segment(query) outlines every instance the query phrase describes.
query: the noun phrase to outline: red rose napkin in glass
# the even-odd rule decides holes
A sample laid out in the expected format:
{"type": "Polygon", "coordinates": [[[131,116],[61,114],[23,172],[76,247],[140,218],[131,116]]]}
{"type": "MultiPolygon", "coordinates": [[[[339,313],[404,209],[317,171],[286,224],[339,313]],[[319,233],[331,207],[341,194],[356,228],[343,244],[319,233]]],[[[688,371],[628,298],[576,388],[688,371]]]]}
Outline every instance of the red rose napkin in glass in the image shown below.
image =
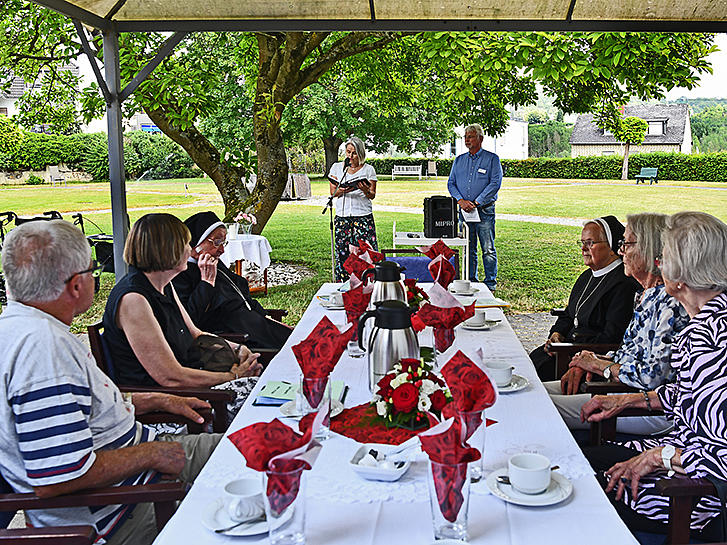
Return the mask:
{"type": "Polygon", "coordinates": [[[432,475],[439,505],[442,514],[446,520],[452,522],[456,520],[464,499],[461,491],[467,477],[467,464],[480,458],[481,454],[477,449],[469,446],[465,441],[465,433],[459,419],[450,418],[424,432],[419,434],[422,449],[436,465],[432,463],[432,475]]]}
{"type": "Polygon", "coordinates": [[[301,368],[304,378],[311,379],[321,379],[317,381],[303,381],[303,393],[311,407],[317,407],[320,403],[325,390],[325,386],[328,378],[341,356],[353,334],[355,327],[350,327],[342,333],[325,315],[307,338],[292,347],[293,352],[301,368]]]}
{"type": "Polygon", "coordinates": [[[499,393],[494,383],[482,369],[471,360],[462,351],[457,351],[441,371],[446,381],[453,398],[452,403],[464,421],[467,439],[469,438],[482,423],[482,411],[495,404],[499,393]]]}
{"type": "Polygon", "coordinates": [[[373,289],[373,283],[366,286],[356,277],[352,275],[350,279],[350,289],[342,294],[344,307],[346,312],[348,322],[355,324],[363,313],[368,307],[373,289]]]}
{"type": "Polygon", "coordinates": [[[447,289],[456,275],[455,269],[451,262],[442,255],[440,255],[433,259],[427,267],[435,282],[447,289]]]}
{"type": "Polygon", "coordinates": [[[321,449],[320,443],[313,439],[319,428],[325,413],[319,412],[310,428],[303,434],[298,433],[277,419],[270,422],[260,422],[241,429],[229,435],[228,438],[246,459],[248,467],[255,470],[268,472],[268,482],[266,491],[272,510],[279,514],[293,502],[297,496],[300,484],[301,473],[285,474],[301,469],[311,469],[321,449]]]}
{"type": "Polygon", "coordinates": [[[424,246],[418,247],[418,250],[427,256],[433,259],[442,254],[447,261],[456,253],[440,239],[441,240],[436,241],[435,244],[428,246],[424,246]]]}
{"type": "Polygon", "coordinates": [[[372,263],[367,254],[361,257],[351,253],[345,261],[343,265],[344,269],[350,274],[360,279],[362,278],[364,272],[372,267],[372,263]]]}
{"type": "Polygon", "coordinates": [[[349,245],[349,249],[350,253],[362,257],[365,253],[370,258],[373,263],[379,262],[384,260],[384,256],[382,253],[375,251],[371,245],[367,241],[360,239],[357,246],[349,245]]]}
{"type": "Polygon", "coordinates": [[[474,302],[465,307],[451,294],[443,287],[437,283],[431,286],[428,293],[430,301],[422,306],[415,316],[425,324],[434,328],[435,348],[441,353],[448,349],[454,342],[454,327],[463,321],[473,316],[475,304],[474,302]]]}

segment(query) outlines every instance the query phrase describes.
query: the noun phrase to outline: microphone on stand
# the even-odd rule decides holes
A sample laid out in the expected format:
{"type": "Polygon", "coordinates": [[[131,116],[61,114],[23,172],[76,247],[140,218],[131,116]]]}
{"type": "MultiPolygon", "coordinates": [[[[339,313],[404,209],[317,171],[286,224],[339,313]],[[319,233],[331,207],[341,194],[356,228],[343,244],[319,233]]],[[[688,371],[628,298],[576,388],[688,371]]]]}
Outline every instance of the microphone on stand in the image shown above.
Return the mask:
{"type": "MultiPolygon", "coordinates": [[[[340,180],[336,182],[335,180],[329,177],[327,179],[332,183],[336,183],[336,191],[340,187],[345,178],[347,173],[346,171],[350,166],[350,158],[346,157],[343,168],[343,174],[340,180]]],[[[326,211],[329,207],[332,207],[333,199],[333,195],[331,195],[327,203],[322,212],[324,215],[326,211]]]]}
{"type": "Polygon", "coordinates": [[[351,166],[350,165],[351,162],[349,157],[347,157],[344,162],[344,169],[346,169],[351,166]]]}

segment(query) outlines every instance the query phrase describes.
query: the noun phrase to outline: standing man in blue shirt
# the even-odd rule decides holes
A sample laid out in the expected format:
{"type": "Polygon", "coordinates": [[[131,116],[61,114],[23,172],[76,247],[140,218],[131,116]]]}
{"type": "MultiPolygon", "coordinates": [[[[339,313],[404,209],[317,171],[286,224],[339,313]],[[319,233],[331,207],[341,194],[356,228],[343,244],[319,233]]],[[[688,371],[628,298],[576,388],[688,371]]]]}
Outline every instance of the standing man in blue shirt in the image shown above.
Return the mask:
{"type": "Polygon", "coordinates": [[[459,221],[467,221],[469,229],[469,280],[477,282],[477,240],[479,240],[482,250],[485,277],[484,282],[493,292],[496,288],[497,266],[497,256],[494,243],[495,235],[495,203],[502,180],[502,169],[499,157],[495,154],[481,148],[484,135],[482,128],[478,123],[465,127],[465,145],[469,151],[456,157],[452,166],[448,182],[448,189],[452,197],[456,199],[460,208],[459,221]],[[476,213],[475,219],[464,218],[462,213],[476,213]]]}

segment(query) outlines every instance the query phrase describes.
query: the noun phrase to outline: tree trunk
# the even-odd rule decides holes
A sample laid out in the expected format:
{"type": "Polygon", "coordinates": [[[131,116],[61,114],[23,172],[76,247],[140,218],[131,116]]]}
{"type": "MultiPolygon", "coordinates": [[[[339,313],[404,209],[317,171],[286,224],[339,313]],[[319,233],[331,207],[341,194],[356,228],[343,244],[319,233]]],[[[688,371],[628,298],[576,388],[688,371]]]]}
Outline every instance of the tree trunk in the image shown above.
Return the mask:
{"type": "Polygon", "coordinates": [[[627,141],[624,145],[625,146],[624,150],[624,154],[621,180],[626,181],[628,178],[628,165],[629,157],[630,145],[627,141]]]}
{"type": "Polygon", "coordinates": [[[325,137],[322,139],[324,147],[325,157],[325,173],[328,174],[333,164],[338,161],[338,151],[343,141],[340,137],[333,135],[325,137]]]}

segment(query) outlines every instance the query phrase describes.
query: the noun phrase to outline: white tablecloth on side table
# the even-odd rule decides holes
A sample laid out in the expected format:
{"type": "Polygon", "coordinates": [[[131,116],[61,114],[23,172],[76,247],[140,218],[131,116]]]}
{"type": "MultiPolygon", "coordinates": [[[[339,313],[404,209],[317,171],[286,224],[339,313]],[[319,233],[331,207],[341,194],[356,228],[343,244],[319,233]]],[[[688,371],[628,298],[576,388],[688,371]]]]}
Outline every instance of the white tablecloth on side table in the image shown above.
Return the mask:
{"type": "MultiPolygon", "coordinates": [[[[475,486],[470,498],[469,517],[469,542],[478,545],[563,545],[587,543],[591,545],[625,545],[637,543],[615,511],[597,482],[586,460],[551,402],[530,361],[500,309],[487,309],[488,318],[503,320],[489,331],[470,331],[457,328],[455,344],[443,355],[445,360],[459,348],[473,358],[477,348],[482,347],[488,357],[505,359],[515,367],[515,372],[529,380],[531,385],[519,392],[501,395],[496,405],[487,411],[487,417],[499,421],[486,431],[485,462],[486,473],[506,465],[509,456],[520,451],[537,451],[547,456],[574,485],[573,495],[562,503],[546,507],[522,507],[506,503],[488,493],[482,482],[475,486]]],[[[313,469],[307,472],[306,517],[307,545],[429,545],[433,540],[425,461],[417,460],[398,483],[363,481],[347,465],[360,444],[348,438],[333,433],[327,440],[313,469]]],[[[200,474],[181,506],[156,540],[157,545],[234,543],[268,544],[268,534],[241,538],[216,535],[202,525],[201,516],[221,496],[224,483],[243,476],[261,478],[259,474],[245,467],[245,460],[228,439],[223,439],[200,474]]],[[[252,423],[271,420],[280,414],[278,408],[250,405],[263,385],[270,380],[298,381],[300,370],[290,347],[305,338],[325,314],[341,328],[345,322],[345,311],[325,310],[315,297],[281,352],[270,364],[230,428],[229,433],[252,423]]],[[[332,374],[333,380],[343,380],[351,387],[345,405],[351,407],[369,401],[366,358],[352,359],[345,352],[332,374]]],[[[338,285],[324,283],[317,295],[330,294],[338,285]]],[[[475,284],[483,297],[490,293],[483,284],[475,284]]]]}
{"type": "Polygon", "coordinates": [[[219,257],[226,266],[230,266],[230,264],[243,259],[255,263],[263,270],[267,268],[271,262],[270,258],[271,246],[266,238],[262,235],[242,234],[235,239],[229,240],[224,253],[219,257]]]}

